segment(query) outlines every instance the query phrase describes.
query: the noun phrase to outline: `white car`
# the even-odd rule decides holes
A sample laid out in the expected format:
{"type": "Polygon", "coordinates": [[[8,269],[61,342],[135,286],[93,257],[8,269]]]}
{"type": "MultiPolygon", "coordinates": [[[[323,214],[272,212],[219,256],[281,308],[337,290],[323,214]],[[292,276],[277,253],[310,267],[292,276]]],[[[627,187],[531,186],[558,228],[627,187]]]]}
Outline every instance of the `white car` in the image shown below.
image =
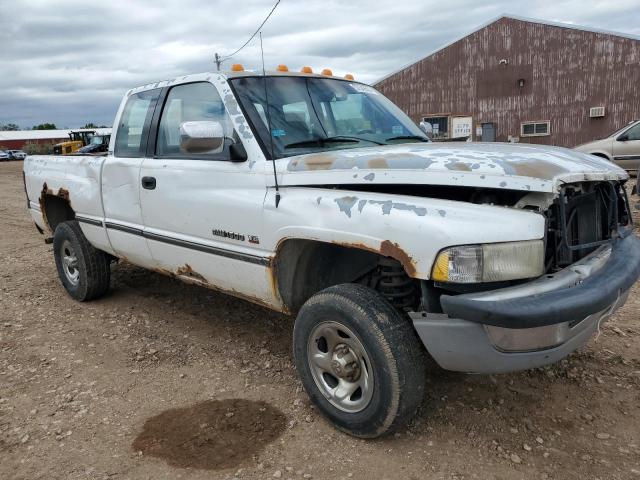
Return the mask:
{"type": "Polygon", "coordinates": [[[601,323],[623,303],[640,273],[640,240],[633,235],[629,204],[623,189],[629,175],[605,160],[568,149],[507,144],[433,144],[401,110],[372,87],[344,77],[277,71],[265,75],[243,71],[236,66],[231,74],[205,73],[154,83],[130,90],[121,102],[107,156],[27,156],[24,166],[29,211],[40,231],[53,240],[53,252],[61,284],[74,299],[85,301],[100,297],[109,289],[111,264],[119,259],[296,316],[292,352],[301,381],[314,403],[339,429],[360,437],[375,437],[401,427],[423,402],[427,351],[444,369],[487,374],[527,369],[558,361],[588,341],[601,323]]]}
{"type": "Polygon", "coordinates": [[[6,151],[12,159],[19,160],[24,160],[27,156],[27,155],[24,151],[20,150],[8,150],[6,151]]]}
{"type": "Polygon", "coordinates": [[[2,150],[0,150],[0,161],[8,161],[10,158],[9,154],[2,150]]]}

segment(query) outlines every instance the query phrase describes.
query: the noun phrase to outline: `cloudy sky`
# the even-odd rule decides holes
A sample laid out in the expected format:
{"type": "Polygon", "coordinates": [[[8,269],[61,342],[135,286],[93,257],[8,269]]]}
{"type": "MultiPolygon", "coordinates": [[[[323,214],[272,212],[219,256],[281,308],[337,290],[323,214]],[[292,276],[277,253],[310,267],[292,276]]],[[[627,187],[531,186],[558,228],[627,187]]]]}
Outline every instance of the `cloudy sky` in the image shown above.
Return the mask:
{"type": "MultiPolygon", "coordinates": [[[[122,94],[131,87],[184,74],[214,70],[213,53],[229,54],[242,45],[269,12],[276,0],[198,0],[150,1],[114,0],[92,2],[73,0],[0,0],[0,123],[15,123],[27,128],[41,122],[53,122],[59,127],[77,127],[89,122],[110,125],[122,94]]],[[[266,69],[282,62],[297,70],[304,64],[317,69],[331,67],[335,74],[353,73],[359,79],[370,82],[424,55],[503,13],[577,24],[640,35],[640,0],[500,1],[451,0],[445,1],[419,0],[283,0],[263,30],[266,69]]],[[[259,42],[257,38],[232,60],[244,64],[246,68],[259,68],[259,42]]]]}

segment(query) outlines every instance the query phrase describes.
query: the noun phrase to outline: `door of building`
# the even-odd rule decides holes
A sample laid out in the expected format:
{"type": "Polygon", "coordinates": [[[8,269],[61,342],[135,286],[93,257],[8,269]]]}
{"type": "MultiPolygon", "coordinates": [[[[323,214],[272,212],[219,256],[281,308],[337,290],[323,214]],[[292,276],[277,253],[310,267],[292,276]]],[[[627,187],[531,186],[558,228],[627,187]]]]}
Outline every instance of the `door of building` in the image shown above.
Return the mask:
{"type": "Polygon", "coordinates": [[[494,123],[482,123],[482,134],[481,138],[482,142],[496,142],[496,134],[495,127],[494,123]]]}

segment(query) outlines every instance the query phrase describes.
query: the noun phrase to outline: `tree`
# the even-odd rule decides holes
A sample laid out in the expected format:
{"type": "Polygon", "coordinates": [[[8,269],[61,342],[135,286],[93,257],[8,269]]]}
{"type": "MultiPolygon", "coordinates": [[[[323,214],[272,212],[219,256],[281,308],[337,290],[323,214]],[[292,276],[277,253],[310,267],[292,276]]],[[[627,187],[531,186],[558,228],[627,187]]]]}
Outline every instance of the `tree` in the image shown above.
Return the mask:
{"type": "Polygon", "coordinates": [[[16,131],[20,130],[20,128],[17,124],[11,123],[6,124],[0,125],[0,131],[16,131]]]}
{"type": "Polygon", "coordinates": [[[99,128],[93,123],[88,123],[83,127],[81,127],[86,129],[91,128],[99,128]]]}
{"type": "Polygon", "coordinates": [[[56,125],[52,123],[44,123],[32,127],[33,130],[53,130],[57,129],[56,125]]]}

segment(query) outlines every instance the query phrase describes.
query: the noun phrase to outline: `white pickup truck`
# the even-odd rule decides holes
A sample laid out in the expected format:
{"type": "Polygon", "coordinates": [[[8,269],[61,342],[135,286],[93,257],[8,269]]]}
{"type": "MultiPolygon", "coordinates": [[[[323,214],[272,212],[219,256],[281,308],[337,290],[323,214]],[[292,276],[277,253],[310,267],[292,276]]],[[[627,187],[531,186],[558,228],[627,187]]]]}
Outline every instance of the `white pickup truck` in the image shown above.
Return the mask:
{"type": "Polygon", "coordinates": [[[427,352],[444,369],[477,373],[501,373],[536,367],[558,361],[588,341],[601,322],[622,304],[640,273],[640,240],[633,234],[629,203],[623,187],[629,176],[604,159],[565,149],[505,144],[439,144],[430,142],[412,121],[374,88],[349,78],[283,71],[258,74],[237,69],[229,74],[203,73],[150,84],[127,92],[117,114],[107,156],[28,156],[24,170],[29,212],[41,233],[51,240],[60,281],[72,298],[83,301],[99,297],[108,290],[111,264],[121,260],[297,316],[293,336],[293,354],[298,373],[312,401],[339,429],[360,437],[375,437],[398,428],[413,415],[423,399],[427,352]]]}

